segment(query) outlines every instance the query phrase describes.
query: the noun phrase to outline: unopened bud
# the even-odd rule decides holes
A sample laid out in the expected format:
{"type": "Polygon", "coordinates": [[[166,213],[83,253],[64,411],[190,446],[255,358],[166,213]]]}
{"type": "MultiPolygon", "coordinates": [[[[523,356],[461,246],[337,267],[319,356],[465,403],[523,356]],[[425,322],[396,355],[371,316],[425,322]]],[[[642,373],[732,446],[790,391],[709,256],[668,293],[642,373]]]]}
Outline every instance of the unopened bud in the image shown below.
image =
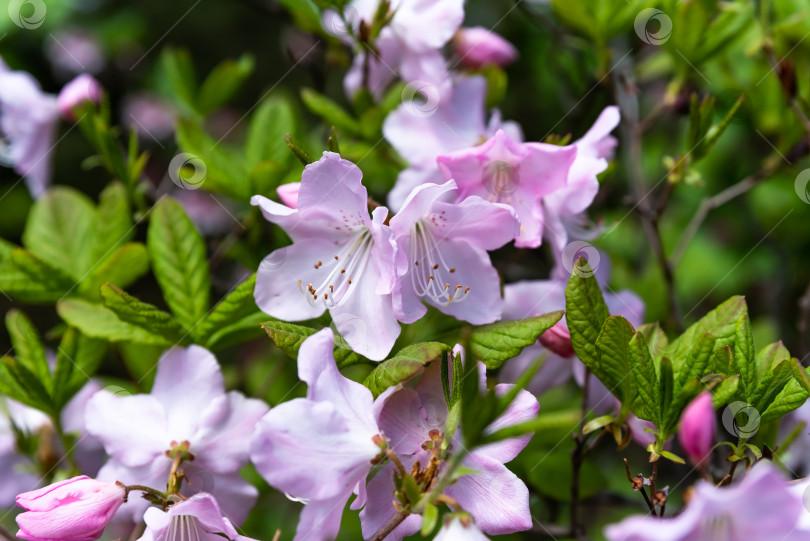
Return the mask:
{"type": "Polygon", "coordinates": [[[75,121],[73,110],[86,103],[99,104],[101,100],[102,88],[96,79],[88,74],[81,74],[64,86],[57,97],[57,104],[62,117],[70,121],[75,121]]]}
{"type": "Polygon", "coordinates": [[[697,465],[707,457],[711,450],[714,440],[716,425],[715,414],[712,402],[712,396],[710,392],[706,391],[697,396],[684,410],[678,434],[678,439],[682,448],[693,463],[697,465]]]}

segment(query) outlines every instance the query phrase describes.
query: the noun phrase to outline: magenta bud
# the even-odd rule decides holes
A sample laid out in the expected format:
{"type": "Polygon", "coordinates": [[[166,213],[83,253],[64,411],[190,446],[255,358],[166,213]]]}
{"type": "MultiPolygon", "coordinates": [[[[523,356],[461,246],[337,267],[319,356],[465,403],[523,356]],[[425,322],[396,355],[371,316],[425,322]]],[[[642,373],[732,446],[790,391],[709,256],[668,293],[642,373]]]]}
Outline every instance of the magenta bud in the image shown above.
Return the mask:
{"type": "Polygon", "coordinates": [[[281,185],[276,188],[277,193],[282,203],[293,209],[298,209],[298,196],[301,183],[299,182],[290,183],[281,185]]]}
{"type": "Polygon", "coordinates": [[[73,111],[76,107],[89,102],[97,105],[101,102],[102,88],[95,78],[88,74],[81,74],[65,85],[60,92],[57,98],[57,104],[62,117],[70,121],[74,121],[75,117],[73,111]]]}
{"type": "Polygon", "coordinates": [[[715,413],[710,392],[704,391],[693,400],[685,409],[682,416],[678,435],[678,439],[681,446],[693,464],[697,465],[707,458],[713,445],[716,427],[715,413]]]}
{"type": "Polygon", "coordinates": [[[32,541],[58,540],[71,541],[85,541],[98,539],[118,508],[125,500],[126,489],[120,484],[98,481],[85,476],[78,476],[29,492],[18,495],[16,499],[17,504],[27,510],[15,518],[20,529],[16,536],[22,539],[32,541]]]}
{"type": "Polygon", "coordinates": [[[518,55],[517,49],[510,43],[500,36],[483,27],[461,28],[456,34],[453,41],[454,52],[459,57],[459,61],[466,67],[476,69],[488,64],[492,64],[502,67],[509,65],[517,59],[518,55]]]}
{"type": "Polygon", "coordinates": [[[566,325],[562,322],[558,322],[552,327],[544,332],[539,338],[540,344],[559,356],[566,358],[573,357],[575,353],[571,343],[570,333],[566,325]]]}

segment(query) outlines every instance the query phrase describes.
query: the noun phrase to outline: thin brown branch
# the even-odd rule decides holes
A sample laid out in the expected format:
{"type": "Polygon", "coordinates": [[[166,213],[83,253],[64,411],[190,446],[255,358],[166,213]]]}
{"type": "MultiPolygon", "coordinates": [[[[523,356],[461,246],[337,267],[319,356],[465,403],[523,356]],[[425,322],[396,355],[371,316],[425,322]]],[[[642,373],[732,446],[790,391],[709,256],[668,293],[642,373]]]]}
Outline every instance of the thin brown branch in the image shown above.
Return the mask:
{"type": "Polygon", "coordinates": [[[398,512],[371,537],[369,541],[381,541],[387,537],[394,529],[406,519],[409,513],[402,512],[398,512]]]}
{"type": "Polygon", "coordinates": [[[587,404],[589,392],[590,372],[586,367],[582,391],[582,395],[580,419],[580,423],[574,436],[575,446],[571,456],[572,466],[570,525],[570,536],[576,539],[583,539],[585,535],[585,527],[581,524],[579,515],[580,493],[580,474],[584,456],[585,444],[585,438],[583,432],[587,417],[588,408],[587,404]]]}

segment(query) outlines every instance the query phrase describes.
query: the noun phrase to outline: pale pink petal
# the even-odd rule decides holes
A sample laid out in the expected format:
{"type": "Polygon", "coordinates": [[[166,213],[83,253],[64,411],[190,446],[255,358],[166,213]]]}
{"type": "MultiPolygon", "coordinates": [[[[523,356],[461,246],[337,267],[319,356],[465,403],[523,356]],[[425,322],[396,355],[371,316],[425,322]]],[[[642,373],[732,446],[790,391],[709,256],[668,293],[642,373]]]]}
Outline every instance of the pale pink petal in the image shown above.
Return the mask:
{"type": "MultiPolygon", "coordinates": [[[[527,391],[523,389],[502,415],[487,427],[485,433],[491,434],[503,428],[535,419],[538,414],[540,406],[536,397],[527,391]]],[[[506,440],[476,448],[474,452],[478,456],[483,456],[502,463],[511,462],[527,445],[534,434],[530,433],[523,436],[506,440]]],[[[509,384],[497,384],[494,389],[497,395],[500,396],[508,392],[513,386],[509,384]]]]}
{"type": "MultiPolygon", "coordinates": [[[[372,479],[367,483],[368,499],[366,505],[360,513],[363,537],[368,539],[382,527],[396,512],[392,502],[394,489],[393,476],[395,468],[389,463],[376,473],[372,479]]],[[[417,515],[411,515],[391,532],[385,540],[399,541],[408,536],[418,532],[421,526],[421,517],[417,515]]]]}

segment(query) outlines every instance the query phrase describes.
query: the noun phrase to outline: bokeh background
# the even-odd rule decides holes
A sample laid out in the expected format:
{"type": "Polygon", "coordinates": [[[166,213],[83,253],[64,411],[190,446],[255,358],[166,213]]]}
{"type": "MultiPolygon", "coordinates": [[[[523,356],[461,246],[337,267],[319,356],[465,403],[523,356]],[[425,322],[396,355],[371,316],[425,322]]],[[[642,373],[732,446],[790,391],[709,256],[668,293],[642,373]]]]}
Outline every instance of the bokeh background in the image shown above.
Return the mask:
{"type": "MultiPolygon", "coordinates": [[[[468,0],[465,26],[488,26],[517,46],[521,58],[506,69],[487,72],[491,104],[521,124],[528,140],[545,140],[550,134],[582,136],[604,107],[625,100],[638,106],[640,121],[621,125],[615,160],[601,178],[601,192],[588,214],[605,232],[593,241],[612,261],[611,290],[631,289],[646,301],[646,321],[661,321],[669,333],[692,322],[733,294],[746,295],[758,346],[781,339],[800,360],[810,351],[810,191],[796,178],[809,167],[808,134],[800,116],[810,114],[810,5],[804,0],[645,2],[618,0],[508,1],[468,0]],[[719,123],[742,95],[744,100],[714,148],[682,172],[672,166],[689,152],[689,106],[691,96],[716,98],[715,121],[719,123]],[[711,210],[675,262],[689,224],[703,200],[764,169],[752,189],[711,210]],[[677,307],[672,311],[663,267],[643,229],[641,213],[661,205],[658,221],[664,254],[672,261],[677,307]],[[631,180],[636,165],[648,198],[639,205],[631,180]],[[639,12],[652,7],[662,14],[636,28],[639,12]],[[631,150],[635,139],[641,146],[638,161],[631,150]]],[[[175,193],[207,238],[216,301],[285,239],[278,230],[259,220],[246,199],[203,190],[181,190],[168,177],[169,162],[181,150],[175,138],[178,122],[189,122],[189,134],[204,132],[234,149],[246,138],[246,116],[262,98],[278,100],[286,112],[275,127],[279,134],[292,133],[313,156],[325,150],[329,126],[302,101],[301,89],[314,88],[351,112],[353,105],[342,90],[342,78],[351,59],[350,51],[320,27],[317,4],[310,0],[184,0],[178,1],[46,0],[47,14],[37,28],[21,28],[0,11],[0,55],[10,67],[30,72],[53,94],[77,73],[91,71],[107,90],[116,125],[135,129],[150,157],[146,169],[151,197],[175,193]],[[198,88],[205,76],[222,61],[250,57],[254,69],[227,105],[201,115],[178,98],[178,84],[198,88]],[[182,50],[197,74],[176,82],[166,61],[182,50]]],[[[511,466],[531,486],[533,515],[545,524],[566,523],[572,442],[569,415],[578,395],[573,385],[548,392],[541,399],[542,412],[559,414],[511,466]]],[[[231,385],[274,404],[304,393],[291,361],[258,330],[253,340],[217,353],[231,385]]],[[[608,439],[584,463],[582,492],[590,536],[599,538],[600,526],[644,507],[628,487],[619,456],[608,439]]],[[[380,116],[361,119],[370,128],[361,136],[336,127],[343,155],[359,162],[371,193],[382,202],[403,162],[379,135],[380,116]]],[[[95,199],[110,177],[86,159],[94,152],[78,130],[64,122],[54,154],[54,183],[72,186],[95,199]]],[[[269,489],[253,471],[247,473],[264,492],[244,529],[247,535],[267,540],[278,527],[291,540],[300,506],[269,489]]],[[[118,343],[103,363],[102,376],[127,388],[147,390],[158,349],[118,343]]],[[[32,201],[13,170],[0,167],[0,236],[18,245],[32,201]]],[[[505,248],[493,256],[507,280],[547,278],[553,261],[547,247],[529,252],[505,248]]],[[[53,306],[25,305],[0,295],[0,310],[22,308],[46,336],[61,325],[53,306]]],[[[275,185],[300,179],[301,166],[291,155],[266,181],[268,197],[275,185]]],[[[163,304],[155,280],[149,274],[127,290],[144,301],[163,304]]],[[[355,513],[345,513],[343,540],[359,539],[359,523],[355,513]]],[[[674,466],[661,476],[676,486],[688,471],[674,466]]],[[[641,467],[646,459],[641,447],[622,452],[641,467]]],[[[10,350],[9,337],[0,329],[0,351],[10,350]]],[[[511,539],[537,539],[538,532],[507,537],[511,539]]]]}

